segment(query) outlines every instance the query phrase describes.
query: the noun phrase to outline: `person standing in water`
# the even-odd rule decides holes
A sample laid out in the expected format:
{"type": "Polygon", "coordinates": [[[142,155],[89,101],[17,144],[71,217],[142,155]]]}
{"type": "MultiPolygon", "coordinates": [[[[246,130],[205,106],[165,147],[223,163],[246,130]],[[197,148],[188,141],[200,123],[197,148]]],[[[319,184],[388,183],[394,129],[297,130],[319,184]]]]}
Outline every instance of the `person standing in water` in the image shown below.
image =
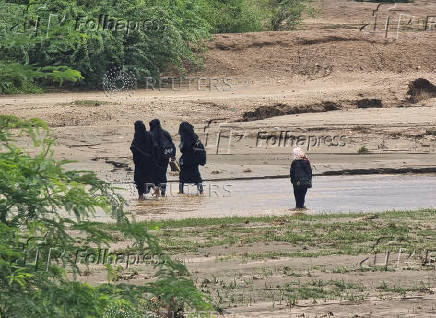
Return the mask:
{"type": "Polygon", "coordinates": [[[180,163],[179,186],[179,193],[184,194],[184,184],[196,184],[199,193],[202,194],[203,190],[202,179],[199,170],[199,164],[204,165],[206,162],[206,152],[203,145],[199,139],[198,135],[194,133],[194,128],[189,122],[182,122],[179,127],[179,134],[181,138],[181,142],[179,146],[182,155],[179,161],[180,163]]]}
{"type": "Polygon", "coordinates": [[[139,197],[139,200],[144,200],[144,194],[149,192],[149,186],[152,181],[151,174],[154,165],[153,161],[152,152],[152,140],[150,134],[146,130],[146,125],[141,121],[136,121],[134,125],[135,129],[134,139],[132,141],[130,149],[133,155],[133,160],[135,165],[134,178],[139,197]]]}
{"type": "Polygon", "coordinates": [[[156,164],[156,168],[153,173],[153,182],[156,187],[155,195],[158,196],[160,191],[160,195],[165,196],[166,192],[166,187],[167,179],[166,175],[170,159],[175,161],[176,152],[176,148],[172,140],[171,136],[166,130],[162,129],[159,119],[155,119],[149,122],[150,128],[150,133],[152,138],[153,146],[153,156],[156,164]]]}
{"type": "Polygon", "coordinates": [[[297,147],[293,149],[293,155],[294,159],[291,164],[290,173],[291,183],[293,184],[294,194],[296,205],[296,209],[307,209],[304,205],[305,201],[305,197],[308,189],[312,187],[312,170],[310,162],[304,151],[301,148],[297,147]]]}

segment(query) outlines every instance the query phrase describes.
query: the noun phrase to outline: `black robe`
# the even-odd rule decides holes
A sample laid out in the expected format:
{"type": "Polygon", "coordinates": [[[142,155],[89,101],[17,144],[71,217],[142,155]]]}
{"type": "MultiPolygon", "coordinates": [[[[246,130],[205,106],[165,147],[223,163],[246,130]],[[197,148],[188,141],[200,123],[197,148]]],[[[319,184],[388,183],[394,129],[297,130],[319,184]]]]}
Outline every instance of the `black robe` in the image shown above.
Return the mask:
{"type": "Polygon", "coordinates": [[[155,167],[152,155],[152,140],[150,134],[146,130],[145,124],[141,121],[137,121],[135,124],[135,133],[134,138],[131,144],[130,150],[132,151],[134,164],[135,164],[134,179],[136,186],[138,190],[141,194],[148,193],[149,188],[145,185],[153,182],[152,176],[152,172],[155,168],[155,167]]]}
{"type": "Polygon", "coordinates": [[[181,150],[182,155],[180,159],[180,166],[181,170],[179,176],[179,182],[184,184],[187,183],[192,183],[197,184],[202,183],[202,179],[199,170],[199,164],[196,162],[194,152],[194,147],[199,138],[195,133],[192,125],[187,122],[181,122],[179,129],[179,134],[181,137],[180,152],[181,150]]]}
{"type": "Polygon", "coordinates": [[[293,161],[291,165],[290,172],[291,183],[295,186],[296,186],[298,182],[304,179],[309,180],[313,179],[312,178],[312,169],[309,160],[305,159],[298,159],[293,161]]]}
{"type": "Polygon", "coordinates": [[[153,182],[155,185],[159,185],[167,183],[167,178],[166,174],[168,169],[169,158],[163,156],[162,151],[163,147],[162,142],[163,138],[169,141],[172,145],[174,156],[176,155],[176,148],[172,140],[171,136],[166,130],[162,129],[160,122],[157,118],[149,122],[150,128],[150,132],[153,144],[153,157],[156,164],[156,167],[152,174],[153,182]]]}

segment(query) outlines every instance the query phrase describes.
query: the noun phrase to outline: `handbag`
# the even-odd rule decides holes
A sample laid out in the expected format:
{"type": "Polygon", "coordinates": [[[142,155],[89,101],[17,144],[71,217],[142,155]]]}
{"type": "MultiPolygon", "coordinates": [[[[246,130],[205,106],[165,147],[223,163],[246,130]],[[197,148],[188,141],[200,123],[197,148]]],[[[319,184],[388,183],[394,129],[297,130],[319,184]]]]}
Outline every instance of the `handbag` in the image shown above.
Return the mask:
{"type": "Polygon", "coordinates": [[[175,161],[171,160],[169,163],[171,171],[174,172],[180,172],[180,166],[178,162],[174,160],[175,161]]]}
{"type": "Polygon", "coordinates": [[[310,188],[312,188],[312,182],[311,178],[305,177],[302,178],[296,182],[296,185],[299,186],[310,188]]]}

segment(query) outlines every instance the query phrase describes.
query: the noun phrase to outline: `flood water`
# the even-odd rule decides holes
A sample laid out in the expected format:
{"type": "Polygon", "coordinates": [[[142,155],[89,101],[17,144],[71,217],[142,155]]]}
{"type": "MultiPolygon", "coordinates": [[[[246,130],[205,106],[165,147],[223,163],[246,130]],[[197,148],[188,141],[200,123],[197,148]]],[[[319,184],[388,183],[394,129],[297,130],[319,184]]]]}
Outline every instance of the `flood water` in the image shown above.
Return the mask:
{"type": "MultiPolygon", "coordinates": [[[[291,185],[289,179],[268,179],[259,180],[204,182],[204,196],[197,196],[194,187],[186,188],[185,192],[192,194],[178,195],[178,183],[170,183],[167,197],[158,199],[150,198],[142,202],[136,201],[136,192],[133,185],[121,185],[127,189],[124,194],[130,203],[130,208],[138,220],[151,219],[176,219],[192,217],[212,217],[270,215],[281,215],[289,213],[289,209],[295,206],[291,185]]],[[[306,204],[311,214],[328,213],[367,212],[379,212],[389,210],[401,210],[427,208],[436,208],[436,175],[370,175],[366,176],[324,176],[314,177],[313,188],[309,190],[306,199],[306,204]]]]}

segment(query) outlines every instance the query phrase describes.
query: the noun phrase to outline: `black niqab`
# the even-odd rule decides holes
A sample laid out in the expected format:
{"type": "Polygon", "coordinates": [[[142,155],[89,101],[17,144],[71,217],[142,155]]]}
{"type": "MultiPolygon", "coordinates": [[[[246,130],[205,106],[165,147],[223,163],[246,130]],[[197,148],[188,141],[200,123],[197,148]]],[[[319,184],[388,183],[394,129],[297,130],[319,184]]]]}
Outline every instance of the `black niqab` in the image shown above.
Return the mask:
{"type": "Polygon", "coordinates": [[[135,129],[134,139],[133,139],[132,143],[132,147],[133,147],[138,150],[143,152],[148,153],[150,150],[148,146],[150,140],[147,132],[146,127],[143,121],[136,121],[134,125],[135,129]]]}
{"type": "Polygon", "coordinates": [[[180,149],[182,153],[182,157],[180,159],[180,163],[181,169],[179,177],[179,182],[183,184],[188,183],[192,183],[197,184],[202,183],[202,179],[199,170],[198,163],[196,163],[195,156],[194,148],[196,143],[200,138],[195,134],[193,125],[187,122],[182,122],[179,127],[179,133],[181,140],[180,149]]]}
{"type": "Polygon", "coordinates": [[[193,125],[192,125],[188,122],[182,122],[179,127],[179,134],[181,137],[181,144],[180,149],[190,148],[199,140],[198,135],[195,134],[193,125]]]}
{"type": "Polygon", "coordinates": [[[161,184],[165,184],[167,181],[166,174],[168,167],[169,162],[169,158],[163,154],[165,150],[171,148],[172,152],[172,156],[176,157],[176,149],[173,142],[170,134],[165,130],[162,127],[159,119],[154,119],[149,122],[150,128],[150,132],[153,144],[153,157],[157,165],[157,169],[155,169],[154,174],[154,182],[156,185],[161,184]]]}
{"type": "Polygon", "coordinates": [[[135,129],[134,139],[133,140],[130,148],[132,152],[135,165],[134,178],[135,183],[139,193],[143,194],[148,192],[148,188],[147,183],[152,183],[153,180],[151,174],[152,171],[156,169],[152,157],[152,143],[150,134],[147,132],[145,124],[141,121],[136,121],[134,125],[135,129]]]}
{"type": "Polygon", "coordinates": [[[150,128],[150,133],[152,137],[154,145],[160,145],[161,141],[162,129],[161,124],[159,119],[153,119],[153,120],[149,122],[150,128]]]}

